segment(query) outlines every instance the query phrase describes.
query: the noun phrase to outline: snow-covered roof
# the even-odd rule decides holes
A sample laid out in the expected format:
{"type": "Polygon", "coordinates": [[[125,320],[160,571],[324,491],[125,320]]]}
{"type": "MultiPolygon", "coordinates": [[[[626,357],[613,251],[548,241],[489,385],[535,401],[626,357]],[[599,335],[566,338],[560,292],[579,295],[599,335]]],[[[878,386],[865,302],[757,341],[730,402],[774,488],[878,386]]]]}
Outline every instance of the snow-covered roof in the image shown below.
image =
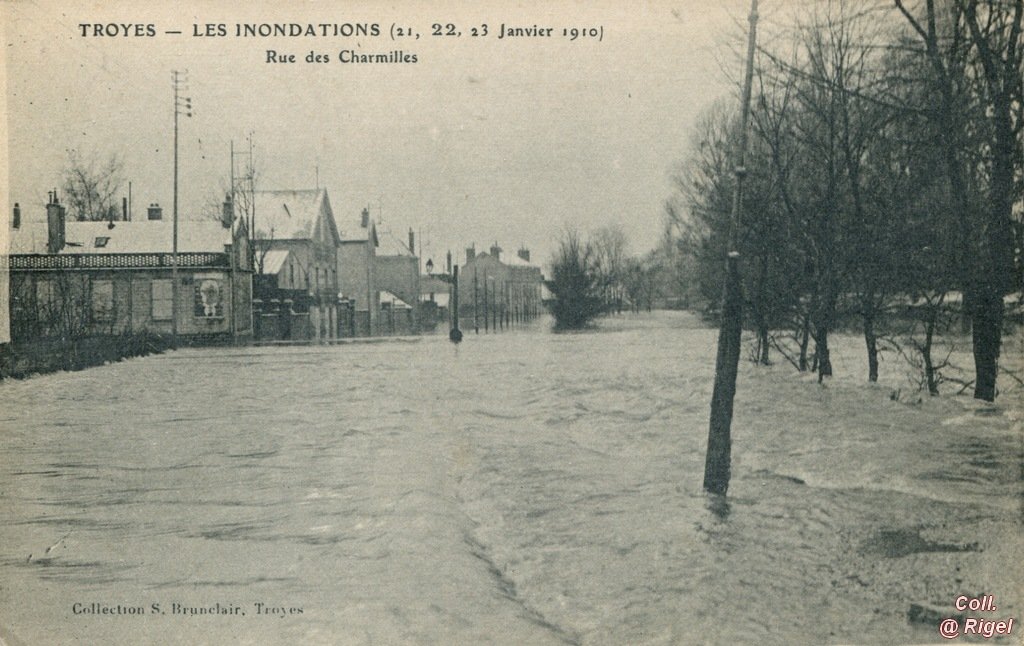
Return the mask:
{"type": "Polygon", "coordinates": [[[379,300],[381,304],[390,304],[393,308],[400,309],[412,309],[409,305],[392,292],[384,290],[379,292],[379,300]]]}
{"type": "MultiPolygon", "coordinates": [[[[256,191],[255,196],[255,229],[257,238],[267,240],[298,239],[314,239],[323,235],[317,228],[325,224],[337,231],[337,227],[330,209],[326,189],[310,189],[306,190],[288,190],[256,191]],[[321,213],[326,213],[329,217],[322,220],[321,213]]],[[[328,231],[327,236],[334,235],[328,231]]]]}
{"type": "Polygon", "coordinates": [[[284,265],[290,253],[289,249],[271,249],[263,256],[262,263],[262,273],[271,275],[279,273],[281,269],[284,265]]]}
{"type": "MultiPolygon", "coordinates": [[[[98,253],[148,253],[171,252],[173,248],[173,222],[169,220],[133,220],[129,221],[114,221],[112,227],[110,221],[68,221],[65,225],[65,246],[60,253],[69,254],[98,253]]],[[[213,220],[181,220],[178,224],[178,252],[224,252],[224,247],[232,242],[232,230],[213,220]]],[[[46,253],[48,236],[46,222],[29,222],[11,232],[11,254],[46,253]]]]}
{"type": "Polygon", "coordinates": [[[21,227],[17,229],[10,229],[9,234],[9,253],[14,254],[22,254],[45,253],[47,249],[48,234],[45,222],[40,226],[36,226],[36,223],[23,223],[21,227]]]}
{"type": "Polygon", "coordinates": [[[500,258],[500,262],[501,262],[509,266],[516,267],[539,268],[539,266],[532,263],[521,258],[517,255],[508,254],[507,256],[500,258]]]}
{"type": "Polygon", "coordinates": [[[367,215],[366,220],[366,226],[361,212],[349,217],[342,217],[339,227],[339,234],[342,241],[349,242],[365,242],[372,236],[375,245],[380,245],[380,237],[376,229],[376,226],[371,216],[367,215]]]}
{"type": "Polygon", "coordinates": [[[415,257],[414,252],[408,248],[406,243],[389,231],[378,231],[378,238],[379,242],[376,256],[394,256],[415,257]]]}

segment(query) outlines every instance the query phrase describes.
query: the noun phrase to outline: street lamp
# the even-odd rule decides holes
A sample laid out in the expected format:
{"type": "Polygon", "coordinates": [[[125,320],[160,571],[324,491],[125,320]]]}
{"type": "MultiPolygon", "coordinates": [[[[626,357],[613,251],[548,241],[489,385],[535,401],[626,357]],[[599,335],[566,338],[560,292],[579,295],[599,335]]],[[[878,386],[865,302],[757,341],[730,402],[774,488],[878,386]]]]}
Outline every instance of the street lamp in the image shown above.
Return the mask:
{"type": "Polygon", "coordinates": [[[428,259],[425,266],[428,275],[431,275],[433,270],[434,266],[432,259],[428,259]]]}

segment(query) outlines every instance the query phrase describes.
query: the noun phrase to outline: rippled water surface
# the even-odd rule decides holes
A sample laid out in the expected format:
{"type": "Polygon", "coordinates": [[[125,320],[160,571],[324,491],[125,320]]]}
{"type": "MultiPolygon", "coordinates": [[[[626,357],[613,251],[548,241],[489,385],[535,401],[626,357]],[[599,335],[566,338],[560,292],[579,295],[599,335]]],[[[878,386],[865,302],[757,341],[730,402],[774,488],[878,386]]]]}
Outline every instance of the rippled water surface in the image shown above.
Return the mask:
{"type": "Polygon", "coordinates": [[[917,404],[890,400],[888,387],[861,384],[857,339],[837,342],[837,373],[851,375],[823,387],[783,366],[742,366],[734,427],[734,476],[727,505],[711,502],[700,492],[716,334],[685,313],[657,313],[604,321],[597,331],[555,335],[543,323],[499,335],[469,335],[457,348],[441,337],[328,347],[225,348],[184,351],[0,385],[0,636],[12,643],[675,644],[714,643],[915,643],[940,641],[932,626],[907,622],[911,603],[950,608],[956,594],[995,594],[999,617],[1022,616],[1022,437],[1019,393],[987,406],[953,395],[917,404]],[[143,615],[99,614],[118,607],[144,609],[143,615]],[[186,614],[210,606],[233,614],[186,614]]]}

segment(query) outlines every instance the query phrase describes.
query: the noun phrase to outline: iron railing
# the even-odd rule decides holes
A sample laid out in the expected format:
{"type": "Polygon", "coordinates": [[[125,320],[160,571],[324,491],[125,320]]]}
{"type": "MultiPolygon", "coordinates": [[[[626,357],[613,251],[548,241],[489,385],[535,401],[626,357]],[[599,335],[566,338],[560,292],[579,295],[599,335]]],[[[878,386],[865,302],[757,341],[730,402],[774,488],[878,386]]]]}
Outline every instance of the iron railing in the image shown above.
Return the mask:
{"type": "MultiPolygon", "coordinates": [[[[27,270],[86,270],[90,269],[105,270],[155,268],[171,268],[173,264],[173,253],[110,253],[108,254],[14,254],[9,256],[9,267],[10,271],[27,270]]],[[[178,254],[178,268],[230,268],[230,256],[226,253],[204,252],[187,252],[178,254]]]]}

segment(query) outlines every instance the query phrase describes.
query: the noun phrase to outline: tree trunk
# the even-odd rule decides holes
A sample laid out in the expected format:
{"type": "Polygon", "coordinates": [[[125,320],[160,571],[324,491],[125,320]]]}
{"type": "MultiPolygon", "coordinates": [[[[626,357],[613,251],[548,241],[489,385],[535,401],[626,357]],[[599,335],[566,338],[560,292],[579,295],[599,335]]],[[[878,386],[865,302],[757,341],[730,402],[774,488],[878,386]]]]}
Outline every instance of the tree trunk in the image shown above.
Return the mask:
{"type": "Polygon", "coordinates": [[[766,253],[760,256],[757,287],[757,302],[755,310],[757,320],[759,356],[758,360],[761,365],[769,365],[769,351],[768,338],[769,334],[767,316],[767,279],[769,267],[769,259],[766,253]]]}
{"type": "Polygon", "coordinates": [[[980,293],[976,293],[972,299],[973,303],[972,329],[973,349],[976,372],[974,398],[990,402],[995,400],[996,392],[996,379],[1001,340],[1001,326],[1004,310],[1003,300],[997,290],[985,289],[980,293]]]}
{"type": "Polygon", "coordinates": [[[982,64],[991,108],[987,114],[992,126],[991,154],[992,158],[988,205],[981,228],[981,259],[973,322],[973,336],[976,374],[974,398],[992,402],[995,397],[1004,310],[1002,295],[1017,288],[1012,278],[1014,271],[1014,247],[1012,226],[1016,179],[1019,175],[1019,130],[1015,130],[1015,121],[1019,121],[1021,64],[1019,45],[1024,14],[1024,5],[1019,1],[1007,5],[1008,33],[1004,53],[993,49],[993,41],[981,31],[976,3],[966,5],[967,23],[982,64]],[[1014,5],[1012,17],[1008,5],[1014,5]]]}
{"type": "Polygon", "coordinates": [[[762,316],[758,331],[759,337],[759,363],[762,365],[770,365],[769,354],[769,332],[762,316]]]}
{"type": "Polygon", "coordinates": [[[939,395],[936,374],[932,360],[931,353],[934,332],[936,321],[937,311],[937,307],[930,307],[929,317],[926,323],[926,328],[925,343],[922,349],[922,355],[927,386],[930,395],[935,396],[939,395]]]}
{"type": "Polygon", "coordinates": [[[804,372],[808,371],[807,353],[810,337],[810,318],[806,314],[803,318],[802,327],[800,334],[800,350],[798,368],[800,372],[804,372]]]}
{"type": "MultiPolygon", "coordinates": [[[[825,287],[820,293],[824,294],[818,300],[818,307],[814,312],[814,337],[816,342],[815,353],[815,361],[817,369],[819,384],[826,377],[832,377],[832,367],[828,343],[828,335],[835,316],[835,310],[836,298],[831,287],[825,287]]],[[[831,276],[831,272],[827,272],[826,276],[831,276]]]]}
{"type": "Polygon", "coordinates": [[[832,377],[832,366],[830,360],[830,355],[828,345],[828,330],[827,326],[822,325],[817,327],[816,336],[816,359],[818,371],[818,380],[820,384],[825,376],[832,377]]]}
{"type": "Polygon", "coordinates": [[[864,336],[867,350],[869,373],[869,382],[877,382],[878,378],[878,363],[877,340],[874,328],[873,316],[865,315],[863,319],[864,331],[864,336]]]}

